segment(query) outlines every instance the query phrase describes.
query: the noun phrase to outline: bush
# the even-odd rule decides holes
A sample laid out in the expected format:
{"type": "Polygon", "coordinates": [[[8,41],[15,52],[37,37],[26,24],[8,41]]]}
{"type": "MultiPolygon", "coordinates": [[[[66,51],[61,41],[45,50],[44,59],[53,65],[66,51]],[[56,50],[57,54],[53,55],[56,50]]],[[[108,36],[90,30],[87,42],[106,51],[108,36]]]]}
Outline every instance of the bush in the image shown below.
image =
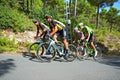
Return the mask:
{"type": "Polygon", "coordinates": [[[108,46],[110,48],[112,48],[116,45],[113,43],[109,43],[108,46]]]}
{"type": "Polygon", "coordinates": [[[0,13],[1,11],[0,15],[1,13],[0,18],[0,29],[6,29],[10,28],[13,29],[14,32],[16,32],[28,30],[33,30],[32,25],[33,25],[31,20],[29,20],[24,14],[17,12],[19,11],[13,10],[12,9],[8,7],[4,7],[0,5],[0,13]]]}
{"type": "Polygon", "coordinates": [[[15,51],[16,50],[15,47],[15,43],[14,45],[15,41],[14,39],[11,41],[7,39],[9,38],[5,37],[0,37],[0,52],[3,51],[15,51]]]}

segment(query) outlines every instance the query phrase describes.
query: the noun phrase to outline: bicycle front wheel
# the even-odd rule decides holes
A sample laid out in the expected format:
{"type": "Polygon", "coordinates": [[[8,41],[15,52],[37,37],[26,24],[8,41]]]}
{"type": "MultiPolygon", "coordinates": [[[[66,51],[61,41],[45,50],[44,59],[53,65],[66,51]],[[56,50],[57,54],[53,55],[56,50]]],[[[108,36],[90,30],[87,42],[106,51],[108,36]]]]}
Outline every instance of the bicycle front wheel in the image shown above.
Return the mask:
{"type": "Polygon", "coordinates": [[[40,42],[35,42],[31,44],[28,48],[28,52],[25,54],[23,54],[23,57],[29,56],[32,57],[36,57],[36,48],[38,47],[39,43],[40,42]]]}
{"type": "Polygon", "coordinates": [[[55,56],[55,50],[52,46],[48,49],[50,50],[46,50],[48,47],[44,44],[40,45],[39,45],[37,49],[37,55],[38,59],[40,59],[42,61],[51,61],[55,56]],[[49,53],[46,52],[49,51],[49,53]]]}
{"type": "Polygon", "coordinates": [[[68,54],[66,54],[65,59],[70,62],[76,59],[77,55],[77,50],[75,46],[71,44],[69,44],[68,48],[69,46],[68,54]]]}

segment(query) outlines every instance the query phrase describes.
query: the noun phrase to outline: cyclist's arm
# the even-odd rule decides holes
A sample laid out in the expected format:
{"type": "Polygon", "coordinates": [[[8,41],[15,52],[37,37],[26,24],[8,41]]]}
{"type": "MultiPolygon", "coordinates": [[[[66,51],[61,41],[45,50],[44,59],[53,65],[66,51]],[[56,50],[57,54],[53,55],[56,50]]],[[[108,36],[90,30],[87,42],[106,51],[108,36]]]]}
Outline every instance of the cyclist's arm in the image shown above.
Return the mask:
{"type": "Polygon", "coordinates": [[[73,40],[74,38],[73,43],[75,43],[77,39],[76,35],[77,36],[75,32],[73,35],[73,40]]]}
{"type": "Polygon", "coordinates": [[[88,31],[88,35],[87,40],[89,40],[90,36],[90,31],[88,31]]]}
{"type": "Polygon", "coordinates": [[[51,36],[55,34],[58,30],[57,26],[55,26],[50,34],[51,36]]]}
{"type": "Polygon", "coordinates": [[[46,29],[44,29],[41,34],[40,37],[42,37],[46,31],[46,29]]]}
{"type": "Polygon", "coordinates": [[[36,37],[38,37],[39,31],[39,27],[37,25],[36,37]]]}

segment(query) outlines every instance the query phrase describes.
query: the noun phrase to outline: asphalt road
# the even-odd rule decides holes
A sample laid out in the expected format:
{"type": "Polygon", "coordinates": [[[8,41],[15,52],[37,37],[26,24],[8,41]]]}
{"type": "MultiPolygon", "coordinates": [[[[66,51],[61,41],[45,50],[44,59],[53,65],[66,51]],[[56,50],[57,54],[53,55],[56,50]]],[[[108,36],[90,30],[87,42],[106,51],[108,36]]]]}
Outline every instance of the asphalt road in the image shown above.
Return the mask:
{"type": "Polygon", "coordinates": [[[35,59],[30,60],[30,58],[25,58],[19,55],[4,54],[0,54],[0,80],[120,80],[120,58],[116,57],[112,57],[106,58],[101,59],[99,62],[97,62],[91,59],[92,60],[86,60],[82,61],[76,60],[72,62],[65,62],[53,61],[49,63],[42,63],[35,59]]]}

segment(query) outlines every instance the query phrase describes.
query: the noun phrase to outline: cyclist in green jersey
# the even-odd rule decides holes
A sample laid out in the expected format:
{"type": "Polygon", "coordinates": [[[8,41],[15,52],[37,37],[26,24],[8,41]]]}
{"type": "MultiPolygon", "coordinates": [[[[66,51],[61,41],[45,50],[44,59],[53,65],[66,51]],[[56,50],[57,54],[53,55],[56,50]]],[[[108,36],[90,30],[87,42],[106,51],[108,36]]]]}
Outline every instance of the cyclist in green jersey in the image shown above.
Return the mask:
{"type": "Polygon", "coordinates": [[[83,32],[84,35],[87,42],[90,42],[92,47],[93,47],[94,51],[93,54],[94,52],[94,57],[98,56],[97,55],[97,51],[96,48],[94,44],[94,33],[92,29],[92,28],[89,27],[84,25],[83,23],[79,23],[77,26],[80,31],[83,32]]]}

